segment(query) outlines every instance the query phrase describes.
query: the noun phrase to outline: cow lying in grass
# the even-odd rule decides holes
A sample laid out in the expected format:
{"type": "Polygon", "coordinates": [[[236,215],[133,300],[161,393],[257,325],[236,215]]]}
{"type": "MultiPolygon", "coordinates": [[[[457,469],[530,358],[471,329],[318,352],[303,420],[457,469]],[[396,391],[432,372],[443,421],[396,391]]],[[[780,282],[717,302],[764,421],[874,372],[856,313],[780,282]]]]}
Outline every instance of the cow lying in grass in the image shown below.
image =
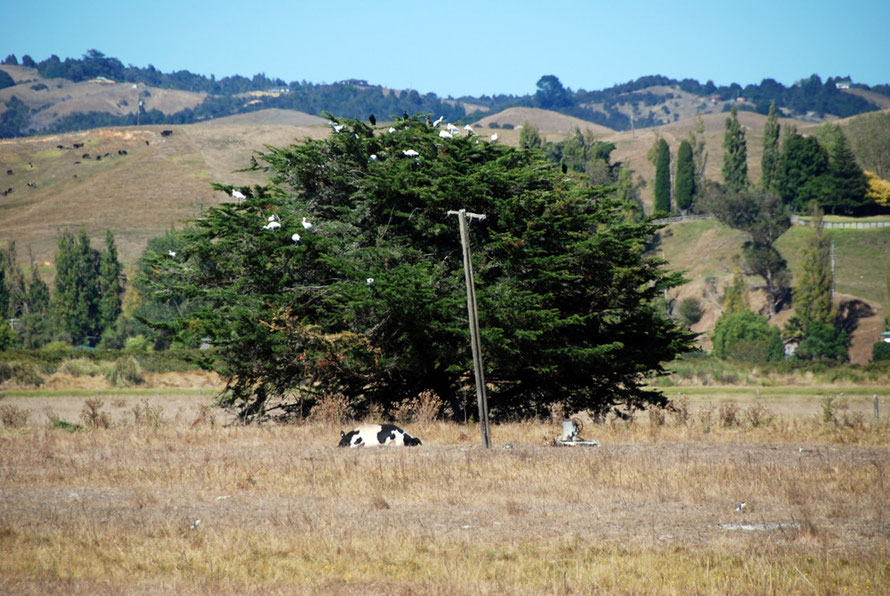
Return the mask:
{"type": "Polygon", "coordinates": [[[363,447],[398,446],[417,446],[422,445],[421,441],[392,424],[364,424],[347,433],[341,432],[341,438],[338,447],[363,447]]]}

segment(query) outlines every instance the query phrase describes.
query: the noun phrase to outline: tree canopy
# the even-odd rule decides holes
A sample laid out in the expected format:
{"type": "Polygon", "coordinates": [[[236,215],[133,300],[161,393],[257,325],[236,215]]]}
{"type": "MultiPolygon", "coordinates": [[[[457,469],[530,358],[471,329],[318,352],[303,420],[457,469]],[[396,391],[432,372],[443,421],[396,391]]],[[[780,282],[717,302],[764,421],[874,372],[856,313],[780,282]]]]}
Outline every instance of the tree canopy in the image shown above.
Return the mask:
{"type": "Polygon", "coordinates": [[[492,416],[538,414],[553,402],[601,413],[613,407],[638,407],[667,401],[644,383],[662,370],[661,363],[690,348],[694,335],[679,328],[655,306],[655,298],[682,282],[679,274],[665,271],[662,260],[645,256],[645,245],[657,228],[648,222],[632,222],[624,215],[628,210],[611,189],[580,183],[545,161],[541,152],[513,148],[466,135],[446,140],[420,118],[400,119],[391,132],[372,129],[360,121],[332,122],[339,130],[324,140],[312,140],[256,155],[270,174],[269,185],[242,189],[247,199],[213,208],[184,232],[177,254],[148,253],[142,279],[158,300],[187,300],[199,307],[167,325],[179,333],[206,334],[218,349],[218,369],[230,379],[226,402],[239,407],[242,419],[290,412],[327,394],[345,394],[359,413],[372,405],[386,407],[430,389],[450,402],[456,413],[463,411],[472,373],[464,297],[464,282],[456,223],[446,212],[463,208],[487,217],[470,228],[483,347],[492,416]]]}

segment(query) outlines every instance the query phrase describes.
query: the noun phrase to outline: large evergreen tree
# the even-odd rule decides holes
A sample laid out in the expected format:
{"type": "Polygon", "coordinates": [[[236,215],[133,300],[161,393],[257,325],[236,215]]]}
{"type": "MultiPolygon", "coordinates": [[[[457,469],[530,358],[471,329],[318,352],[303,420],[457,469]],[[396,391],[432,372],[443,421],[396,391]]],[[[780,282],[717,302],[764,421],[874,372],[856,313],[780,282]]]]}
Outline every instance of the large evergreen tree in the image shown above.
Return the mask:
{"type": "Polygon", "coordinates": [[[779,159],[780,151],[779,141],[780,135],[780,127],[775,107],[774,100],[770,105],[767,120],[764,127],[763,152],[761,163],[762,168],[761,187],[764,190],[775,190],[776,173],[779,159]]]}
{"type": "Polygon", "coordinates": [[[744,131],[738,120],[736,105],[732,106],[730,117],[726,119],[724,140],[723,145],[724,151],[722,173],[726,188],[731,191],[738,192],[743,190],[748,186],[747,167],[747,151],[744,131]]]}
{"type": "Polygon", "coordinates": [[[784,135],[776,177],[776,189],[785,204],[798,213],[804,213],[810,201],[814,200],[818,202],[823,197],[829,162],[828,154],[815,137],[804,137],[792,129],[784,135]]]}
{"type": "Polygon", "coordinates": [[[470,227],[482,340],[492,415],[538,414],[555,401],[601,413],[613,407],[665,403],[665,398],[645,385],[663,362],[691,346],[692,334],[677,327],[655,305],[656,298],[681,282],[679,275],[665,272],[662,261],[646,256],[646,244],[656,229],[652,224],[630,222],[611,189],[576,183],[543,161],[541,154],[467,137],[443,138],[420,118],[400,120],[392,134],[377,135],[361,122],[351,121],[328,139],[274,149],[258,157],[271,172],[270,187],[254,187],[245,201],[213,208],[184,233],[184,242],[176,255],[154,253],[144,280],[160,299],[189,299],[202,306],[170,325],[183,333],[204,332],[218,348],[219,368],[230,380],[227,402],[238,405],[243,419],[294,409],[327,393],[343,393],[358,410],[376,403],[385,407],[430,388],[462,411],[464,387],[472,376],[457,221],[447,213],[460,208],[487,216],[470,227]]]}
{"type": "Polygon", "coordinates": [[[866,195],[868,188],[867,178],[862,169],[858,164],[844,134],[840,133],[829,148],[829,158],[828,171],[831,179],[830,190],[820,203],[823,208],[833,214],[837,213],[851,215],[860,213],[868,207],[871,201],[866,195]]]}
{"type": "Polygon", "coordinates": [[[670,160],[670,152],[668,144],[663,138],[659,137],[656,141],[655,172],[654,195],[654,211],[657,213],[666,213],[670,212],[671,202],[670,160]]]}
{"type": "Polygon", "coordinates": [[[692,147],[688,141],[684,139],[680,144],[678,149],[675,182],[675,188],[674,197],[678,209],[685,211],[689,209],[692,205],[694,196],[696,191],[695,186],[695,170],[692,147]]]}

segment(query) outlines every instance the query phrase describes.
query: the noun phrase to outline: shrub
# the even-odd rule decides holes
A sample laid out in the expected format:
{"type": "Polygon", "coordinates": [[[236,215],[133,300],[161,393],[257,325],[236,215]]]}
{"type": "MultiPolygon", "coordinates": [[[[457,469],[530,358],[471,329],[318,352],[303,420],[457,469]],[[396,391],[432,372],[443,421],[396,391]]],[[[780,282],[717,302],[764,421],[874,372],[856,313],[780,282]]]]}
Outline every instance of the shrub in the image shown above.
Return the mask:
{"type": "Polygon", "coordinates": [[[444,403],[435,392],[427,390],[422,392],[417,396],[411,399],[406,399],[399,403],[394,411],[393,415],[396,420],[403,423],[412,422],[412,421],[422,425],[428,424],[436,420],[442,412],[444,403]]]}
{"type": "Polygon", "coordinates": [[[849,360],[848,348],[849,344],[849,336],[845,331],[835,328],[820,321],[814,321],[808,326],[795,354],[798,358],[806,360],[830,360],[842,362],[849,360]]]}
{"type": "Polygon", "coordinates": [[[97,376],[103,374],[102,368],[98,364],[87,358],[77,358],[63,361],[59,367],[57,372],[68,374],[74,376],[97,376]]]}
{"type": "Polygon", "coordinates": [[[739,426],[739,406],[734,402],[726,402],[721,404],[718,410],[718,416],[721,426],[727,428],[739,426]]]}
{"type": "Polygon", "coordinates": [[[103,400],[96,398],[85,400],[81,415],[81,419],[85,426],[89,428],[104,428],[106,429],[110,427],[110,417],[108,413],[101,410],[104,404],[103,400]]]}
{"type": "Polygon", "coordinates": [[[682,323],[688,326],[695,324],[700,320],[703,314],[703,310],[700,301],[693,297],[687,297],[680,301],[677,308],[678,314],[682,323]]]}
{"type": "Polygon", "coordinates": [[[29,413],[28,411],[13,405],[6,404],[1,406],[0,407],[0,421],[4,427],[16,428],[24,426],[27,422],[29,417],[29,413]]]}
{"type": "Polygon", "coordinates": [[[142,370],[137,360],[131,356],[126,356],[116,360],[106,374],[106,377],[113,386],[117,387],[129,387],[142,382],[142,370]]]}
{"type": "Polygon", "coordinates": [[[784,356],[784,349],[779,330],[769,325],[765,317],[749,312],[734,313],[724,314],[717,322],[713,336],[713,355],[719,358],[751,362],[780,361],[784,356]]]}
{"type": "Polygon", "coordinates": [[[144,335],[140,334],[135,336],[127,338],[124,343],[124,349],[128,351],[152,352],[154,348],[152,341],[147,338],[144,335]]]}
{"type": "Polygon", "coordinates": [[[890,343],[881,341],[883,342],[876,342],[873,346],[872,362],[885,361],[890,360],[890,343]]]}
{"type": "Polygon", "coordinates": [[[139,404],[133,407],[134,423],[138,426],[146,426],[156,430],[159,428],[163,421],[163,407],[160,405],[152,406],[148,399],[144,399],[141,405],[139,404]]]}
{"type": "Polygon", "coordinates": [[[353,413],[351,405],[345,395],[339,394],[327,394],[320,398],[311,409],[309,417],[311,420],[328,424],[342,424],[353,417],[353,413]]]}
{"type": "Polygon", "coordinates": [[[0,382],[8,380],[12,380],[21,385],[30,385],[39,386],[43,384],[44,379],[40,372],[39,368],[34,362],[0,362],[0,382]]]}
{"type": "Polygon", "coordinates": [[[0,351],[8,350],[14,346],[18,336],[11,326],[0,320],[0,351]]]}

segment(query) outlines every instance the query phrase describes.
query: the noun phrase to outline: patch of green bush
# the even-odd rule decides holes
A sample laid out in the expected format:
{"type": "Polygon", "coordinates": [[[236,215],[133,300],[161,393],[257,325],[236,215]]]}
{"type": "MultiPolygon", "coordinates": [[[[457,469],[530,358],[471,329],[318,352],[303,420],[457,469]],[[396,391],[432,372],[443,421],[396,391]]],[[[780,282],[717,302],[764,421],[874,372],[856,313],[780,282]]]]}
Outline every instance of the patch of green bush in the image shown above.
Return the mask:
{"type": "Polygon", "coordinates": [[[784,349],[779,330],[769,324],[765,317],[747,311],[743,312],[725,314],[718,320],[713,336],[713,355],[719,358],[736,360],[746,362],[761,362],[778,361],[784,359],[784,349]]]}
{"type": "Polygon", "coordinates": [[[890,343],[881,341],[883,342],[876,342],[873,346],[872,362],[886,361],[890,361],[890,343]]]}
{"type": "Polygon", "coordinates": [[[115,361],[105,376],[114,387],[129,387],[143,382],[142,369],[135,357],[131,356],[124,356],[115,361]]]}
{"type": "Polygon", "coordinates": [[[8,380],[12,380],[21,385],[32,385],[39,386],[43,384],[44,380],[39,368],[35,363],[26,361],[22,362],[14,361],[10,362],[4,361],[0,361],[0,382],[8,380]]]}

